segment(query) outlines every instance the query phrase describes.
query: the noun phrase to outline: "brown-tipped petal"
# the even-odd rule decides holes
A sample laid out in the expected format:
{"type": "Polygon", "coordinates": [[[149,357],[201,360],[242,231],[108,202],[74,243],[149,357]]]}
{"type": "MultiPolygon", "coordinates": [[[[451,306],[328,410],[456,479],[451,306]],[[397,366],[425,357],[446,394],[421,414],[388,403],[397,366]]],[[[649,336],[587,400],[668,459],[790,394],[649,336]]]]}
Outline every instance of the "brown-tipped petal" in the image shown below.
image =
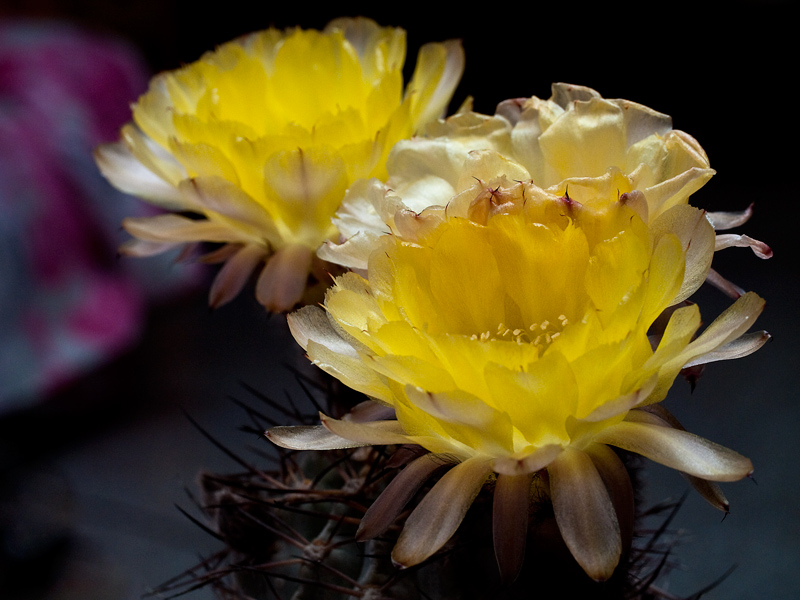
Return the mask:
{"type": "Polygon", "coordinates": [[[637,213],[646,224],[649,220],[649,207],[646,196],[639,190],[633,190],[630,192],[621,194],[619,200],[620,203],[626,205],[637,213]]]}
{"type": "Polygon", "coordinates": [[[345,439],[333,433],[321,425],[319,426],[281,426],[272,428],[265,432],[266,437],[275,444],[285,448],[299,450],[328,450],[359,447],[370,444],[345,439]]]}
{"type": "Polygon", "coordinates": [[[758,331],[743,335],[721,347],[717,350],[707,353],[699,358],[691,361],[683,366],[686,368],[718,361],[737,359],[750,355],[759,349],[771,339],[771,335],[765,331],[758,331]]]}
{"type": "Polygon", "coordinates": [[[249,280],[250,276],[266,255],[266,247],[254,245],[246,245],[230,258],[225,263],[219,271],[212,284],[209,294],[209,305],[213,308],[217,308],[227,303],[237,296],[249,280]]]}
{"type": "Polygon", "coordinates": [[[665,426],[685,431],[685,429],[675,416],[661,404],[652,404],[630,412],[625,419],[634,422],[642,422],[665,426]]]}
{"type": "Polygon", "coordinates": [[[406,444],[399,447],[389,458],[385,464],[385,469],[399,469],[409,464],[424,454],[428,454],[427,450],[420,446],[415,444],[406,444]]]}
{"type": "Polygon", "coordinates": [[[401,444],[409,443],[409,439],[399,422],[395,420],[381,421],[375,421],[367,423],[358,423],[348,420],[338,420],[320,413],[320,418],[323,426],[336,435],[355,442],[359,445],[378,445],[401,444]]]}
{"type": "Polygon", "coordinates": [[[496,107],[495,114],[503,117],[510,122],[512,126],[518,123],[527,103],[528,98],[514,98],[501,101],[496,107]]]}
{"type": "Polygon", "coordinates": [[[706,216],[716,231],[731,229],[746,223],[752,215],[753,209],[753,203],[743,211],[737,212],[707,212],[706,216]]]}
{"type": "Polygon", "coordinates": [[[738,286],[725,278],[712,268],[709,271],[706,277],[706,281],[724,293],[730,298],[737,299],[746,293],[744,289],[738,286]]]}
{"type": "Polygon", "coordinates": [[[198,257],[198,262],[205,264],[217,264],[225,262],[239,252],[243,246],[242,244],[226,244],[217,248],[198,257]]]}
{"type": "Polygon", "coordinates": [[[370,400],[368,400],[358,404],[351,409],[348,414],[348,418],[352,421],[361,423],[382,420],[391,420],[396,419],[395,409],[392,406],[370,400]]]}
{"type": "Polygon", "coordinates": [[[592,460],[585,452],[569,447],[548,467],[553,506],[557,524],[567,546],[576,560],[588,575],[599,582],[610,578],[620,559],[622,546],[619,527],[615,511],[605,485],[592,460]]]}
{"type": "Polygon", "coordinates": [[[281,312],[290,310],[300,301],[305,290],[312,261],[312,252],[310,248],[300,245],[293,245],[280,249],[270,258],[257,281],[256,288],[256,295],[258,302],[271,312],[281,312]]]}
{"type": "Polygon", "coordinates": [[[498,475],[493,498],[493,537],[495,554],[503,584],[511,584],[517,577],[523,563],[528,530],[528,519],[531,483],[534,476],[533,472],[520,475],[498,475]]]}
{"type": "Polygon", "coordinates": [[[498,458],[493,461],[493,468],[495,472],[506,475],[513,476],[536,472],[544,468],[554,460],[562,450],[562,446],[555,444],[550,444],[538,448],[529,454],[521,458],[508,457],[498,458]]]}
{"type": "Polygon", "coordinates": [[[410,567],[423,561],[440,549],[455,532],[484,483],[491,473],[490,462],[484,457],[479,456],[470,458],[454,467],[443,476],[423,499],[409,517],[392,553],[392,561],[400,567],[410,567]]]}
{"type": "Polygon", "coordinates": [[[627,469],[617,454],[606,445],[598,444],[591,444],[586,450],[598,471],[605,485],[616,513],[619,526],[622,545],[623,550],[627,552],[631,547],[633,534],[635,512],[633,487],[627,469]]]}
{"type": "Polygon", "coordinates": [[[437,470],[448,463],[440,456],[428,453],[416,459],[399,472],[377,499],[373,503],[364,515],[359,526],[356,536],[356,541],[363,541],[380,535],[386,531],[428,478],[437,470]]]}
{"type": "Polygon", "coordinates": [[[745,235],[728,234],[716,235],[715,248],[715,252],[730,247],[749,247],[759,258],[766,259],[771,258],[773,253],[770,247],[765,243],[745,235]]]}
{"type": "Polygon", "coordinates": [[[714,482],[684,473],[682,474],[697,492],[710,504],[714,507],[726,513],[730,513],[730,504],[719,485],[714,482]]]}
{"type": "Polygon", "coordinates": [[[734,451],[687,432],[651,423],[624,421],[599,432],[593,441],[619,447],[646,457],[661,464],[700,478],[715,481],[736,481],[752,473],[753,468],[750,460],[734,451]]]}

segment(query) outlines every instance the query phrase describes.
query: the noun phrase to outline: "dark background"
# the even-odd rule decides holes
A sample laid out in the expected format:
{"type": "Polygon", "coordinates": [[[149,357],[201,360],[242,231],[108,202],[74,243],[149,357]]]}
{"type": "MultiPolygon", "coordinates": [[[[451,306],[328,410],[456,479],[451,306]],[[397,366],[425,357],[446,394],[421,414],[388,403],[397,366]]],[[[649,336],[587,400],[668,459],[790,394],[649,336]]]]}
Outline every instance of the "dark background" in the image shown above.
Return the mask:
{"type": "MultiPolygon", "coordinates": [[[[213,3],[144,1],[121,6],[99,0],[4,2],[0,3],[0,17],[60,18],[103,34],[125,38],[138,49],[153,72],[196,60],[204,51],[244,33],[269,26],[319,28],[333,17],[362,14],[408,30],[408,69],[413,68],[416,49],[424,42],[460,37],[466,50],[466,71],[452,106],[473,95],[477,111],[490,112],[501,99],[534,95],[548,98],[551,81],[591,85],[603,95],[636,101],[673,116],[674,126],[697,137],[718,173],[693,199],[693,204],[713,210],[739,210],[755,202],[755,216],[741,230],[772,245],[775,257],[763,262],[744,249],[727,249],[716,258],[714,267],[741,285],[766,297],[767,307],[757,326],[771,331],[775,339],[753,357],[708,368],[694,394],[680,381],[667,403],[690,430],[748,455],[755,463],[758,486],[746,481],[726,486],[733,514],[724,522],[696,496],[690,496],[675,526],[688,532],[676,554],[684,567],[671,575],[668,589],[681,596],[696,591],[737,563],[738,569],[707,598],[797,598],[800,521],[797,452],[799,354],[797,254],[794,228],[798,220],[796,83],[798,54],[793,5],[789,2],[667,3],[482,3],[469,9],[465,3],[328,3],[318,7],[297,3],[213,3]]],[[[245,418],[226,397],[246,397],[239,380],[278,394],[299,393],[285,364],[305,364],[279,317],[267,317],[247,294],[214,314],[206,310],[203,290],[152,310],[140,343],[125,355],[71,385],[32,410],[0,418],[0,435],[16,452],[3,463],[25,474],[25,492],[57,504],[47,511],[67,514],[58,524],[68,541],[57,558],[45,558],[30,575],[31,590],[14,580],[19,598],[135,598],[216,547],[172,508],[174,503],[191,506],[183,493],[200,469],[235,470],[235,465],[204,440],[182,415],[184,410],[241,452],[264,441],[235,432],[245,418]],[[42,573],[53,571],[54,586],[44,586],[42,573]]],[[[648,468],[648,497],[653,501],[680,495],[687,486],[677,475],[655,466],[648,468]]],[[[702,290],[707,321],[729,301],[714,290],[702,290]]]]}

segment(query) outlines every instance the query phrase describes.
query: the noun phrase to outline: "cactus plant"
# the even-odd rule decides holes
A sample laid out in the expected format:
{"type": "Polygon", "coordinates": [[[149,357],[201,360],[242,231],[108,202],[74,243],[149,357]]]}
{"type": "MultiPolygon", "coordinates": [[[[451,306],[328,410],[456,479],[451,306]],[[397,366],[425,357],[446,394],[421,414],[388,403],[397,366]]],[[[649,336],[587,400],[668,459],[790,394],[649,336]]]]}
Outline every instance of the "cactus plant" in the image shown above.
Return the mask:
{"type": "MultiPolygon", "coordinates": [[[[201,473],[199,479],[200,497],[197,502],[205,518],[194,520],[222,542],[223,549],[152,592],[154,596],[172,598],[209,585],[222,600],[341,600],[352,598],[367,600],[451,600],[516,599],[548,597],[548,588],[557,589],[560,597],[639,600],[676,598],[658,589],[656,581],[672,564],[670,552],[675,541],[667,528],[680,503],[665,503],[637,513],[635,530],[627,534],[628,549],[620,567],[609,581],[596,582],[589,578],[575,561],[562,540],[554,518],[545,473],[533,477],[525,562],[515,583],[503,586],[497,567],[491,536],[493,483],[486,484],[454,537],[435,555],[415,568],[397,569],[389,556],[410,510],[405,511],[386,533],[362,543],[355,540],[360,518],[397,472],[421,453],[415,446],[373,447],[316,452],[279,451],[276,465],[266,470],[214,441],[243,465],[243,471],[233,474],[201,473]]],[[[342,388],[326,393],[331,413],[342,412],[353,400],[342,388]]],[[[639,507],[639,457],[619,451],[633,481],[639,507]]],[[[254,432],[272,423],[270,418],[244,404],[252,419],[254,432]]],[[[295,414],[297,422],[313,423],[314,415],[295,414]]],[[[438,478],[434,477],[418,493],[422,497],[438,478]]]]}

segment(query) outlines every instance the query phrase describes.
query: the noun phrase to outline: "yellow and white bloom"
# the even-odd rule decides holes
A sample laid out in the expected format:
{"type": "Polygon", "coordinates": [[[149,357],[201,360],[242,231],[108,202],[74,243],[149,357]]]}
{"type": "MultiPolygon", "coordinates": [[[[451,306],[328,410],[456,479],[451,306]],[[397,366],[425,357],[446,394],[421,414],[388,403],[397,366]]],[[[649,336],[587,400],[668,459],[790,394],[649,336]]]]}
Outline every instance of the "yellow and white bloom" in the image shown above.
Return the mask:
{"type": "Polygon", "coordinates": [[[223,45],[186,67],[157,75],[133,109],[133,123],[124,126],[120,142],[98,148],[95,156],[103,173],[116,187],[170,210],[196,213],[200,220],[176,214],[124,221],[124,226],[136,239],[122,249],[132,255],[150,255],[182,244],[206,241],[226,244],[214,257],[226,261],[212,287],[210,301],[215,307],[233,298],[255,270],[265,263],[257,284],[257,297],[270,311],[288,310],[301,300],[317,246],[338,233],[330,221],[351,182],[364,177],[386,178],[385,159],[392,146],[444,112],[463,70],[463,51],[457,41],[425,45],[421,50],[414,75],[403,92],[402,69],[405,57],[405,31],[397,28],[382,28],[367,18],[333,20],[323,31],[294,29],[261,31],[223,45]]]}
{"type": "Polygon", "coordinates": [[[645,222],[650,222],[673,206],[687,204],[689,197],[713,176],[706,154],[696,140],[684,132],[672,129],[671,117],[630,101],[604,99],[594,90],[581,86],[558,83],[553,85],[551,100],[535,98],[503,101],[493,116],[465,112],[428,125],[425,137],[399,143],[389,158],[387,187],[395,198],[388,205],[382,196],[386,193],[373,183],[373,189],[362,187],[346,199],[335,220],[345,242],[341,247],[330,243],[320,250],[320,256],[352,268],[363,269],[376,238],[383,234],[399,209],[417,213],[432,205],[444,206],[472,187],[475,179],[487,181],[503,175],[512,180],[530,181],[550,194],[563,194],[568,189],[573,197],[582,186],[593,186],[595,178],[623,174],[625,188],[637,192],[627,200],[634,203],[645,222]]]}
{"type": "Polygon", "coordinates": [[[527,511],[508,508],[526,506],[535,474],[548,481],[558,526],[575,559],[593,579],[609,578],[618,563],[632,497],[627,472],[609,445],[636,452],[687,474],[697,489],[719,509],[728,505],[714,481],[733,481],[748,475],[753,467],[747,458],[687,432],[659,405],[681,368],[748,355],[768,340],[766,333],[745,334],[763,307],[763,299],[747,292],[696,337],[701,325],[699,307],[684,301],[705,281],[717,242],[706,213],[685,203],[699,176],[669,192],[652,178],[643,192],[625,165],[593,170],[588,178],[569,173],[561,185],[544,189],[531,180],[531,170],[501,152],[501,144],[459,152],[447,138],[404,143],[391,157],[389,183],[402,182],[392,190],[374,181],[358,183],[353,193],[381,219],[383,228],[361,229],[361,240],[336,250],[367,276],[351,273],[338,278],[327,294],[324,308],[306,307],[288,317],[293,334],[315,364],[354,389],[363,392],[385,407],[365,419],[361,411],[339,420],[324,416],[319,427],[278,427],[267,432],[271,440],[290,449],[326,449],[378,444],[416,444],[429,451],[399,474],[364,517],[359,537],[366,538],[383,532],[429,476],[444,462],[453,466],[414,509],[393,552],[394,561],[408,567],[434,554],[452,535],[484,483],[495,481],[495,547],[503,576],[512,579],[521,562],[523,538],[512,533],[525,530],[527,511]],[[418,210],[414,198],[437,198],[436,205],[418,210]]]}

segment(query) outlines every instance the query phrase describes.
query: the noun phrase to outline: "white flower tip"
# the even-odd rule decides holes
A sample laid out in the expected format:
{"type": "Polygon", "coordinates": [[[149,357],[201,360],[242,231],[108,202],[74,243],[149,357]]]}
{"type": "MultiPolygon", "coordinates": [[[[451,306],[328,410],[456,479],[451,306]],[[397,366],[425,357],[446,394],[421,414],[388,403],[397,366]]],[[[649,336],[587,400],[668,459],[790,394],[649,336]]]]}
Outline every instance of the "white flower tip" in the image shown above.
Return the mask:
{"type": "Polygon", "coordinates": [[[396,560],[395,555],[396,554],[392,553],[391,558],[392,563],[395,568],[399,570],[403,570],[410,567],[415,565],[411,564],[404,564],[403,562],[396,560]]]}

